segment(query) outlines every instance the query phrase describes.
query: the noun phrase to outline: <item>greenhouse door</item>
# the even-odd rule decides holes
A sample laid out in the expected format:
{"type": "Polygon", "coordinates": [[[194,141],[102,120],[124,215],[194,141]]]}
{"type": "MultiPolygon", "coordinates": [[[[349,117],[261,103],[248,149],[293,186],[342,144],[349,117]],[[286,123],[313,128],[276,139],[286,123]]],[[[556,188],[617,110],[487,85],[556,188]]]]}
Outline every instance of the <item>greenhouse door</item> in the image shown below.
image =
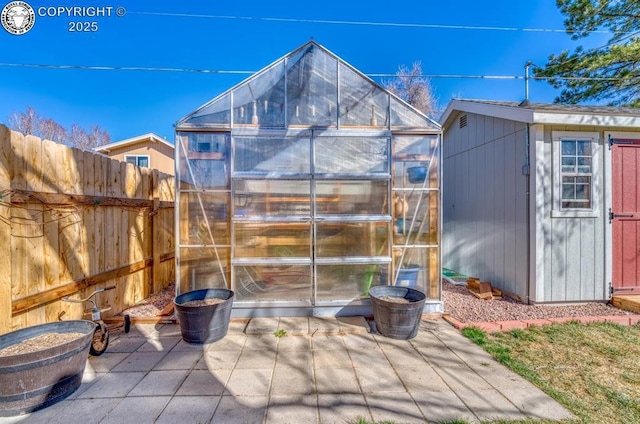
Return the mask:
{"type": "Polygon", "coordinates": [[[390,261],[390,226],[391,220],[389,202],[390,190],[389,137],[368,135],[331,136],[324,133],[313,139],[313,149],[314,177],[311,182],[314,201],[313,232],[315,242],[313,259],[314,265],[315,305],[320,306],[355,304],[368,295],[370,285],[385,283],[390,261]]]}
{"type": "Polygon", "coordinates": [[[272,307],[344,306],[360,302],[372,284],[385,283],[390,261],[391,216],[388,199],[390,195],[389,137],[376,135],[332,136],[325,131],[318,138],[308,131],[292,137],[234,137],[231,189],[233,201],[232,286],[238,295],[237,301],[272,307]]]}

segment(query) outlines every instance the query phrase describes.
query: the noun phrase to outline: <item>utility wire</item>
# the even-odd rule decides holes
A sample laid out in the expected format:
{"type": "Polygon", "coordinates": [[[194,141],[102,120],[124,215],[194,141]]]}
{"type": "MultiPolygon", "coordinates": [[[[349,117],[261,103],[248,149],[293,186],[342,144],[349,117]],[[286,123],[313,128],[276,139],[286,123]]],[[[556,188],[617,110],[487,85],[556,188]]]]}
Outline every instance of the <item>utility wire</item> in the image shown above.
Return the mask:
{"type": "MultiPolygon", "coordinates": [[[[276,22],[301,23],[327,24],[336,25],[378,26],[381,27],[401,27],[431,29],[475,30],[496,31],[516,31],[531,32],[570,33],[574,32],[563,29],[527,28],[511,27],[468,25],[454,25],[434,24],[412,23],[390,22],[363,21],[343,20],[310,19],[294,18],[268,17],[235,16],[233,15],[217,15],[199,14],[156,12],[143,12],[127,11],[127,14],[174,17],[197,18],[216,19],[239,20],[246,20],[276,22]]],[[[609,31],[603,30],[596,30],[591,33],[609,33],[609,31]]]]}
{"type": "MultiPolygon", "coordinates": [[[[0,67],[34,68],[43,69],[52,69],[65,70],[69,69],[78,70],[105,71],[138,71],[199,73],[218,74],[253,75],[258,71],[240,70],[222,70],[206,69],[172,68],[149,67],[107,66],[71,65],[39,64],[0,63],[0,67]]],[[[521,80],[528,79],[524,76],[506,75],[473,75],[451,74],[432,74],[410,75],[403,75],[395,73],[370,73],[365,75],[371,78],[393,78],[397,77],[418,78],[466,79],[510,80],[521,80]]],[[[528,80],[550,80],[548,79],[613,81],[624,80],[628,78],[612,77],[551,77],[529,76],[528,80]]]]}

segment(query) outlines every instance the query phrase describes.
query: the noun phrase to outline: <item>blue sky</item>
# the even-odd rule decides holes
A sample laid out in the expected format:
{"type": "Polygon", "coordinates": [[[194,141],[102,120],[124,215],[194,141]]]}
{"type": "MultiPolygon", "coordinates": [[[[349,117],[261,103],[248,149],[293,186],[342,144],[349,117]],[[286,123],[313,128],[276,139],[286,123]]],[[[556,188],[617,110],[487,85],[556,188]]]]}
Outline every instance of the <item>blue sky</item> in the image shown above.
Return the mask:
{"type": "MultiPolygon", "coordinates": [[[[562,17],[552,0],[517,1],[511,0],[457,1],[405,0],[401,2],[350,1],[324,0],[320,2],[235,0],[171,2],[121,0],[117,2],[92,1],[30,0],[32,8],[93,5],[113,7],[112,17],[36,16],[36,24],[26,35],[14,36],[0,28],[0,64],[63,65],[257,71],[312,38],[366,74],[395,73],[399,65],[421,60],[424,74],[487,75],[523,76],[527,60],[543,66],[549,54],[580,45],[599,46],[607,43],[603,33],[577,42],[561,31],[533,31],[529,29],[563,30],[562,17]],[[71,22],[93,22],[99,26],[96,32],[68,32],[71,22]],[[455,29],[423,25],[513,28],[518,30],[455,29]],[[355,23],[424,24],[420,26],[359,24],[355,23]],[[113,11],[124,6],[127,14],[118,18],[113,11]],[[316,20],[353,22],[339,23],[308,22],[316,20]]],[[[86,127],[95,123],[110,132],[113,142],[152,131],[173,141],[173,123],[249,75],[129,70],[55,69],[0,65],[0,122],[5,123],[12,112],[24,110],[28,106],[68,127],[73,123],[86,127]]],[[[441,105],[445,106],[452,97],[521,101],[524,97],[524,82],[520,80],[498,80],[459,78],[432,78],[431,83],[441,105]]],[[[530,85],[530,100],[550,103],[558,93],[544,82],[533,81],[530,85]]]]}

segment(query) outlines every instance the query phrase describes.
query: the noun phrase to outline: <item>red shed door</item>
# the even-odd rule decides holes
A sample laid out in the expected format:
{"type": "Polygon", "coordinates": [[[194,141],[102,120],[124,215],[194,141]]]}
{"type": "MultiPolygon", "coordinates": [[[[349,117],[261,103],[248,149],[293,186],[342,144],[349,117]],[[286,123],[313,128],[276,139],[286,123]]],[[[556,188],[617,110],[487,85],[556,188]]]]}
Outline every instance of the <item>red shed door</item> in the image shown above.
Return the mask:
{"type": "Polygon", "coordinates": [[[612,226],[612,240],[613,259],[612,282],[613,294],[635,294],[640,293],[640,140],[618,139],[611,139],[613,184],[612,191],[612,207],[609,211],[609,221],[612,226]]]}

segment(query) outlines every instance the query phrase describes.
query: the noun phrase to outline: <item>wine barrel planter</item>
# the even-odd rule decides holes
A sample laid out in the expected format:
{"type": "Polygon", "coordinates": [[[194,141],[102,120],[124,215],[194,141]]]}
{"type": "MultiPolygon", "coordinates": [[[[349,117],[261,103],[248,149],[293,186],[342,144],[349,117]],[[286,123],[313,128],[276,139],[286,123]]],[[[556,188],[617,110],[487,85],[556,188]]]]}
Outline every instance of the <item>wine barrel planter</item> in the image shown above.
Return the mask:
{"type": "Polygon", "coordinates": [[[425,294],[419,291],[408,287],[394,286],[376,286],[371,288],[369,292],[373,308],[374,321],[378,332],[384,336],[395,339],[409,339],[413,338],[417,335],[422,314],[426,298],[425,294]],[[393,301],[393,298],[403,299],[403,303],[393,301]]]}
{"type": "Polygon", "coordinates": [[[184,293],[177,296],[174,301],[183,340],[189,343],[201,344],[207,342],[214,342],[221,339],[227,334],[231,313],[234,296],[234,292],[227,289],[202,289],[184,293]],[[190,306],[188,302],[205,300],[206,299],[223,299],[221,303],[206,305],[190,306]]]}
{"type": "Polygon", "coordinates": [[[51,333],[78,333],[82,335],[65,343],[37,350],[0,357],[0,416],[14,416],[44,408],[70,396],[80,385],[95,327],[95,323],[83,320],[75,320],[44,324],[25,328],[0,336],[0,349],[19,344],[26,340],[51,333]]]}

